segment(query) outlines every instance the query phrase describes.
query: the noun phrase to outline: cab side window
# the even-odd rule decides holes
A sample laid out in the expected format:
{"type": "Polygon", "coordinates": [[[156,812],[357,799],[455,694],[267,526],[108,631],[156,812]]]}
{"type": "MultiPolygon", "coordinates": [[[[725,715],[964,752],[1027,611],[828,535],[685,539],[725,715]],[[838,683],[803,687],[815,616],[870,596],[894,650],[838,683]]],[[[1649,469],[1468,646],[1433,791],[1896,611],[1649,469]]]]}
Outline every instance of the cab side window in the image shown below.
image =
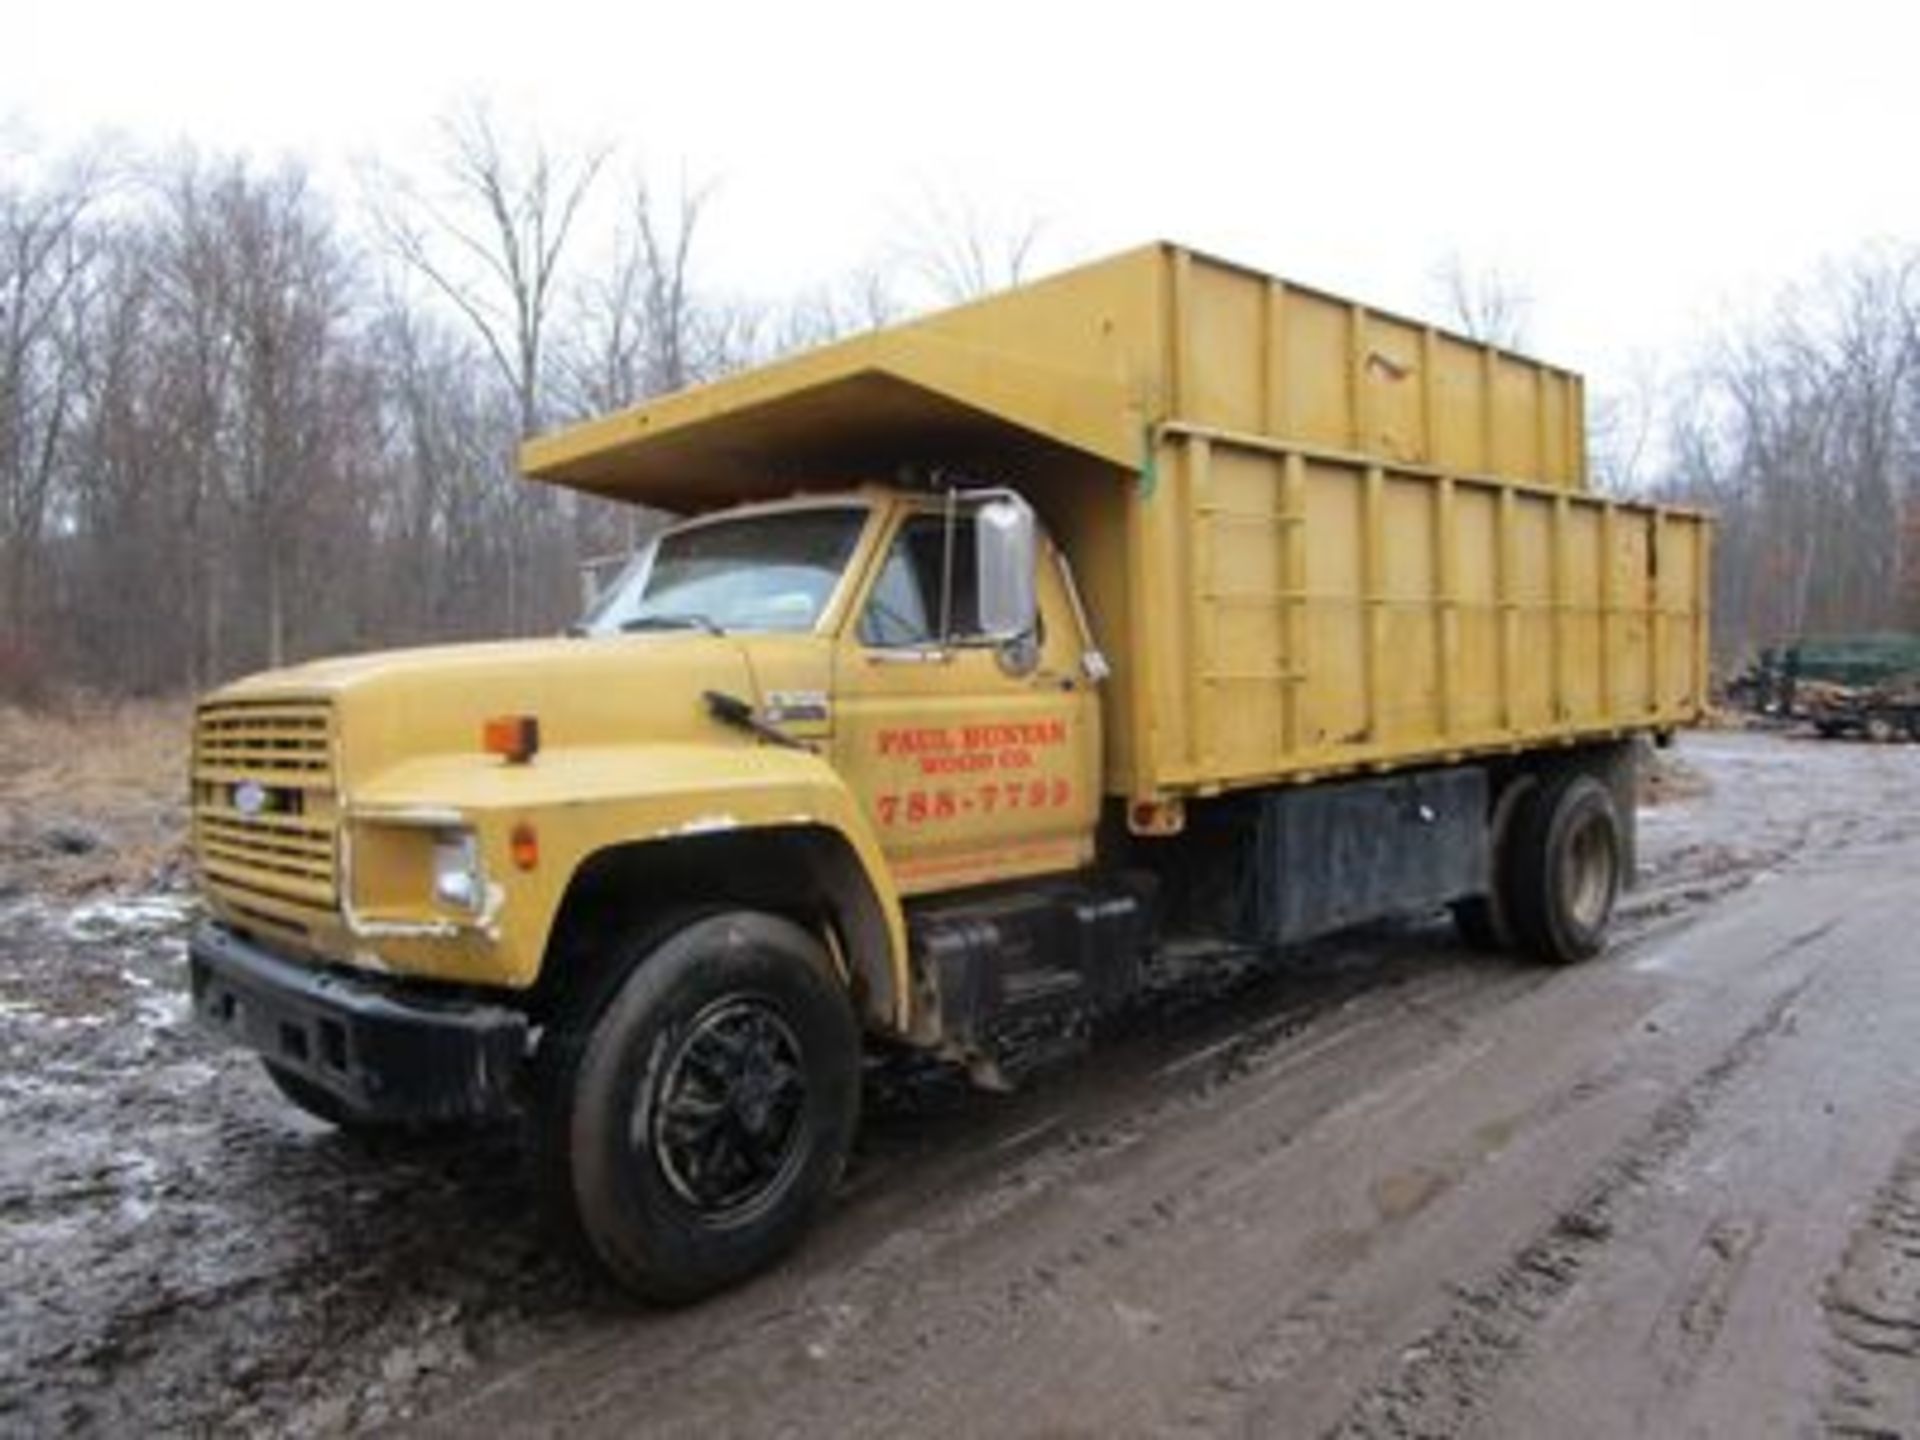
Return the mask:
{"type": "Polygon", "coordinates": [[[977,564],[973,527],[968,517],[961,515],[953,530],[950,637],[940,636],[943,574],[946,562],[947,522],[943,516],[928,515],[910,518],[896,535],[856,628],[862,644],[878,648],[899,648],[934,645],[946,638],[961,642],[978,637],[977,564]]]}

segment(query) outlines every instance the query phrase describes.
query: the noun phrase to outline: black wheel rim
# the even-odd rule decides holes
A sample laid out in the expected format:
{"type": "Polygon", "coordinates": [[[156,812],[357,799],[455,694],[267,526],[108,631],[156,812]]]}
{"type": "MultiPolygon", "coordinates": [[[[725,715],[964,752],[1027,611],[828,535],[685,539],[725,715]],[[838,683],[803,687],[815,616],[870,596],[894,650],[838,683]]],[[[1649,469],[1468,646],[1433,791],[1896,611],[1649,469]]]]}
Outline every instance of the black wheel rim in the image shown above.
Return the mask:
{"type": "Polygon", "coordinates": [[[798,1161],[805,1124],[806,1088],[801,1050],[790,1028],[770,1004],[755,998],[732,997],[709,1006],[692,1021],[671,1054],[657,1090],[650,1129],[653,1151],[662,1174],[677,1195],[705,1219],[735,1219],[762,1206],[783,1187],[798,1161]]]}

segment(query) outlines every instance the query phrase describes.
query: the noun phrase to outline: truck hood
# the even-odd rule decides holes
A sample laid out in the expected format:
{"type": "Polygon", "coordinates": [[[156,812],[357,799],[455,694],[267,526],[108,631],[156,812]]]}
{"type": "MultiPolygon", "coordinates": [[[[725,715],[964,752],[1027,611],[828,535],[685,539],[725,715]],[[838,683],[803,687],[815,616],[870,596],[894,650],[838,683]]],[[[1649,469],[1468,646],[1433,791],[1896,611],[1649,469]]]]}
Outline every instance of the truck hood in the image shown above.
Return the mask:
{"type": "Polygon", "coordinates": [[[721,738],[728,734],[708,712],[703,693],[713,690],[760,704],[749,654],[751,639],[676,632],[618,637],[513,641],[402,650],[318,661],[250,677],[216,692],[211,702],[325,699],[331,703],[343,785],[350,791],[397,762],[438,754],[482,754],[482,728],[489,717],[511,714],[537,716],[543,749],[721,738]]]}

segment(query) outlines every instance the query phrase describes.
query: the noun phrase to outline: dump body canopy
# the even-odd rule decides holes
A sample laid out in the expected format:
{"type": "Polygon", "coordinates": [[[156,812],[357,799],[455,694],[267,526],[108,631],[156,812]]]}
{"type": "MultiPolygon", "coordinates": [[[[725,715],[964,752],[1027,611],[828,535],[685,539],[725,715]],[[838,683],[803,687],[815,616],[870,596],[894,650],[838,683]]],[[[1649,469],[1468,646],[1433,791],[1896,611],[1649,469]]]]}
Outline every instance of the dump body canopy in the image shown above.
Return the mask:
{"type": "Polygon", "coordinates": [[[1153,245],[904,325],[865,335],[529,442],[522,457],[529,476],[672,510],[695,510],[887,476],[900,466],[951,466],[972,481],[1018,485],[1072,560],[1113,679],[1102,688],[1106,790],[1143,802],[1673,728],[1699,718],[1707,697],[1708,525],[1700,514],[1586,493],[1581,382],[1571,373],[1169,245],[1153,245]]]}
{"type": "Polygon", "coordinates": [[[1400,463],[1575,489],[1585,487],[1581,387],[1577,375],[1164,243],[1151,245],[924,318],[856,337],[532,440],[521,455],[528,477],[672,510],[698,510],[933,462],[1017,473],[1062,448],[1134,473],[1150,467],[1154,428],[1178,422],[1400,463]]]}

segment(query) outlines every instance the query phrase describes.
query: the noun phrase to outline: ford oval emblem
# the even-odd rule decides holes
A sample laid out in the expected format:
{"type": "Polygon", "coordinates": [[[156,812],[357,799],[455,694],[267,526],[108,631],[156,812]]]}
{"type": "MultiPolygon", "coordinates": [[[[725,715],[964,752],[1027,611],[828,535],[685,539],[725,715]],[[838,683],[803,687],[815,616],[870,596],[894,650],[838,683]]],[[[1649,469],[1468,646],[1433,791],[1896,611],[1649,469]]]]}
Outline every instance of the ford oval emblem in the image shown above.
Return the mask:
{"type": "Polygon", "coordinates": [[[268,794],[266,788],[254,781],[248,780],[234,786],[231,797],[235,810],[244,817],[256,818],[267,808],[268,794]]]}

